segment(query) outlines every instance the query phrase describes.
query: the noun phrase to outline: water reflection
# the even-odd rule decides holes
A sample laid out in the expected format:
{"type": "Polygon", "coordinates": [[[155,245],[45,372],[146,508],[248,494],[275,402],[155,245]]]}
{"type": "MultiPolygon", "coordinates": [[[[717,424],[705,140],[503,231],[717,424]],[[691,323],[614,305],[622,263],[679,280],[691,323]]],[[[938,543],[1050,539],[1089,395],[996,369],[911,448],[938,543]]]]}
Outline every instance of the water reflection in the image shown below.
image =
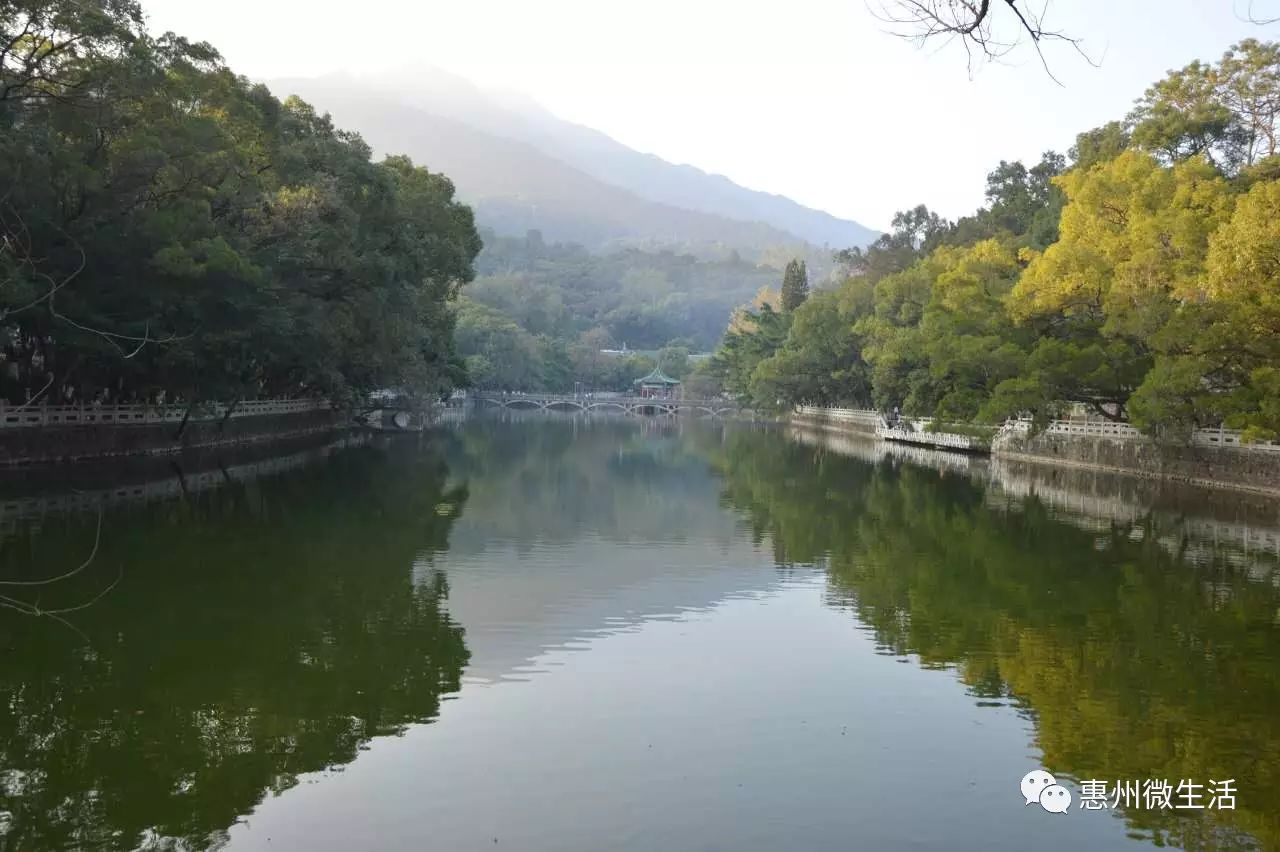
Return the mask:
{"type": "MultiPolygon", "coordinates": [[[[1148,841],[1194,849],[1280,848],[1280,595],[1275,505],[1078,472],[1054,472],[829,436],[670,421],[536,418],[474,420],[417,441],[292,450],[280,457],[212,465],[178,479],[161,464],[105,514],[101,547],[89,570],[39,592],[44,609],[75,605],[120,578],[112,593],[63,624],[7,612],[0,619],[0,849],[175,847],[461,849],[504,843],[525,849],[808,848],[1123,848],[1148,841]],[[1238,780],[1238,811],[1187,813],[1125,811],[1122,823],[1083,815],[1049,835],[1016,798],[1016,777],[1038,759],[1061,778],[1238,780]]],[[[25,497],[0,485],[7,497],[0,579],[39,578],[78,564],[93,547],[95,521],[64,488],[25,497]]]]}
{"type": "Polygon", "coordinates": [[[1243,793],[1235,811],[1128,811],[1124,815],[1134,833],[1188,849],[1280,848],[1280,597],[1273,554],[1193,537],[1197,528],[1214,528],[1213,517],[1196,519],[1154,508],[1136,512],[1126,499],[1113,519],[1080,511],[1106,502],[1077,499],[1064,519],[1062,508],[1073,493],[1060,483],[1056,507],[1025,486],[1022,496],[963,461],[963,469],[925,467],[931,460],[880,456],[875,462],[801,444],[742,435],[718,452],[727,500],[773,541],[779,560],[825,564],[830,574],[829,601],[852,611],[893,655],[911,655],[926,667],[954,668],[979,702],[1014,703],[1034,719],[1037,743],[1051,772],[1077,779],[1236,779],[1243,793]]]}
{"type": "Polygon", "coordinates": [[[602,418],[548,419],[544,414],[474,420],[457,433],[457,446],[450,458],[452,474],[468,483],[468,507],[452,532],[447,566],[453,591],[448,611],[467,628],[471,659],[465,675],[475,681],[526,679],[539,671],[533,661],[549,648],[583,647],[592,637],[628,630],[649,619],[674,617],[735,597],[768,591],[778,580],[766,555],[742,537],[740,520],[719,505],[720,486],[693,436],[714,443],[722,433],[677,420],[602,418]]]}
{"type": "MultiPolygon", "coordinates": [[[[363,448],[340,453],[323,465],[106,515],[100,548],[89,570],[46,592],[46,608],[58,597],[78,601],[106,577],[123,576],[113,593],[73,617],[78,634],[46,619],[11,615],[0,620],[0,767],[0,810],[8,812],[3,849],[132,849],[141,844],[203,847],[217,842],[229,825],[270,791],[284,790],[302,773],[348,763],[367,740],[435,717],[442,696],[458,689],[467,656],[462,630],[443,610],[449,587],[442,572],[429,569],[465,501],[466,491],[446,488],[446,469],[434,449],[399,445],[386,450],[363,448]]],[[[49,516],[13,529],[0,552],[0,575],[9,578],[48,576],[53,566],[73,565],[93,548],[94,518],[49,516]]]]}

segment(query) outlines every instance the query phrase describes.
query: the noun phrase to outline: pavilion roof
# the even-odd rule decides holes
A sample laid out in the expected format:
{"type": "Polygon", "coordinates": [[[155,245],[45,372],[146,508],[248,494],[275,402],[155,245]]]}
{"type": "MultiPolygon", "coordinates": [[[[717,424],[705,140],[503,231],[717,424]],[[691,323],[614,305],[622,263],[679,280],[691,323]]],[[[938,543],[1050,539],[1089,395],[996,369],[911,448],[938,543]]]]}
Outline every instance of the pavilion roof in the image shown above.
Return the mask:
{"type": "Polygon", "coordinates": [[[647,385],[679,385],[680,381],[670,377],[664,374],[659,367],[655,367],[651,373],[639,379],[635,380],[634,384],[647,385]]]}

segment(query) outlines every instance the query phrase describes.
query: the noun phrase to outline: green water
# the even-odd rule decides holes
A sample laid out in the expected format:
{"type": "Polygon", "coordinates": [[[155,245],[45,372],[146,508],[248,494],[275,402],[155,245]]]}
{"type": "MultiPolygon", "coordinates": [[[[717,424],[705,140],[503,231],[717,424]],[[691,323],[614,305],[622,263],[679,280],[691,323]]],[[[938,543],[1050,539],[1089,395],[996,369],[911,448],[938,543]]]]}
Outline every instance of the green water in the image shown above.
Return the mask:
{"type": "Polygon", "coordinates": [[[0,594],[54,615],[0,609],[0,849],[471,850],[1144,849],[1280,849],[1280,509],[1270,503],[1080,473],[1056,473],[796,433],[673,421],[533,418],[471,421],[421,436],[333,448],[293,448],[285,459],[207,459],[3,482],[0,594]],[[1235,780],[1235,809],[1079,808],[1080,781],[1235,780]],[[1018,780],[1042,765],[1078,800],[1063,816],[1025,805],[1018,780]],[[46,585],[13,585],[72,572],[46,585]]]}

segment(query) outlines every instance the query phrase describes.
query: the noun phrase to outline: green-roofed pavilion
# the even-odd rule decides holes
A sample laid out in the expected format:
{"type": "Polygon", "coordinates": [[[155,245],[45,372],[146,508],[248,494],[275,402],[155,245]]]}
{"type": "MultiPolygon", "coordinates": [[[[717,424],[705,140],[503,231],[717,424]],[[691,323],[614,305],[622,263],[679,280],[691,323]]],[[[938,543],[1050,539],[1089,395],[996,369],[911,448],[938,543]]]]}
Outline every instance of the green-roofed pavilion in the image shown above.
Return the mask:
{"type": "Polygon", "coordinates": [[[681,382],[664,374],[659,367],[655,367],[651,373],[639,379],[635,380],[634,384],[638,391],[640,396],[652,398],[670,398],[674,396],[681,382]]]}

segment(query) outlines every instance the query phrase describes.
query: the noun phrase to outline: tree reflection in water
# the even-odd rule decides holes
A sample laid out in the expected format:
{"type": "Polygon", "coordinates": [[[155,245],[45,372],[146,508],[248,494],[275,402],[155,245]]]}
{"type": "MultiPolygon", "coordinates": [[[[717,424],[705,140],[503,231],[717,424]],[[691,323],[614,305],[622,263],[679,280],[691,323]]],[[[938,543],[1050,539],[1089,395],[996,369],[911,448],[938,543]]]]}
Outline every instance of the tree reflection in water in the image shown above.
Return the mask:
{"type": "MultiPolygon", "coordinates": [[[[869,461],[791,442],[775,431],[573,422],[553,430],[470,423],[450,439],[453,474],[475,482],[473,490],[448,486],[450,473],[432,442],[344,450],[320,465],[108,514],[93,569],[46,593],[42,606],[81,600],[122,572],[118,588],[74,619],[89,641],[52,622],[15,614],[0,618],[0,810],[9,814],[1,849],[134,848],[145,842],[192,847],[216,845],[265,795],[294,786],[302,773],[344,766],[372,739],[436,717],[443,695],[457,691],[468,656],[462,628],[446,614],[447,582],[436,564],[466,503],[469,522],[455,530],[455,551],[503,542],[575,542],[584,531],[612,543],[669,541],[693,528],[713,540],[740,540],[729,507],[754,541],[771,547],[778,566],[813,564],[827,569],[826,603],[856,615],[884,652],[957,673],[978,703],[1011,707],[1032,722],[1046,769],[1077,780],[1237,779],[1237,811],[1122,812],[1132,833],[1189,849],[1280,848],[1280,591],[1275,557],[1183,543],[1195,527],[1173,512],[1127,510],[1109,521],[1064,519],[1039,498],[988,482],[961,464],[942,472],[896,461],[869,461]]],[[[40,577],[38,566],[74,566],[92,546],[96,518],[92,515],[23,520],[0,546],[0,577],[40,577]]],[[[617,580],[605,576],[591,594],[607,598],[617,580]]]]}
{"type": "Polygon", "coordinates": [[[954,669],[979,701],[1014,705],[1032,719],[1046,769],[1078,780],[1237,779],[1236,811],[1127,811],[1122,814],[1135,834],[1190,849],[1280,848],[1280,590],[1274,557],[1218,552],[1214,558],[1193,560],[1167,543],[1182,534],[1176,520],[1154,513],[1089,530],[1054,517],[1035,496],[1019,499],[1011,511],[999,511],[970,478],[886,460],[876,464],[757,433],[739,433],[709,450],[723,478],[726,503],[741,512],[758,540],[771,540],[779,564],[815,563],[829,566],[829,603],[854,612],[887,654],[914,655],[924,667],[954,669]]]}
{"type": "MultiPolygon", "coordinates": [[[[134,848],[144,842],[201,848],[218,843],[225,830],[265,795],[295,785],[299,774],[344,765],[372,738],[435,718],[442,695],[458,690],[467,655],[462,630],[443,611],[448,589],[444,575],[431,567],[466,499],[465,490],[447,488],[447,469],[434,448],[403,445],[346,450],[324,465],[109,515],[92,569],[51,593],[75,600],[120,572],[120,586],[74,620],[89,642],[47,620],[13,615],[0,620],[0,767],[0,810],[8,812],[3,849],[134,848]]],[[[0,574],[39,577],[43,566],[72,564],[92,547],[95,518],[81,516],[20,525],[0,547],[0,574]]]]}

